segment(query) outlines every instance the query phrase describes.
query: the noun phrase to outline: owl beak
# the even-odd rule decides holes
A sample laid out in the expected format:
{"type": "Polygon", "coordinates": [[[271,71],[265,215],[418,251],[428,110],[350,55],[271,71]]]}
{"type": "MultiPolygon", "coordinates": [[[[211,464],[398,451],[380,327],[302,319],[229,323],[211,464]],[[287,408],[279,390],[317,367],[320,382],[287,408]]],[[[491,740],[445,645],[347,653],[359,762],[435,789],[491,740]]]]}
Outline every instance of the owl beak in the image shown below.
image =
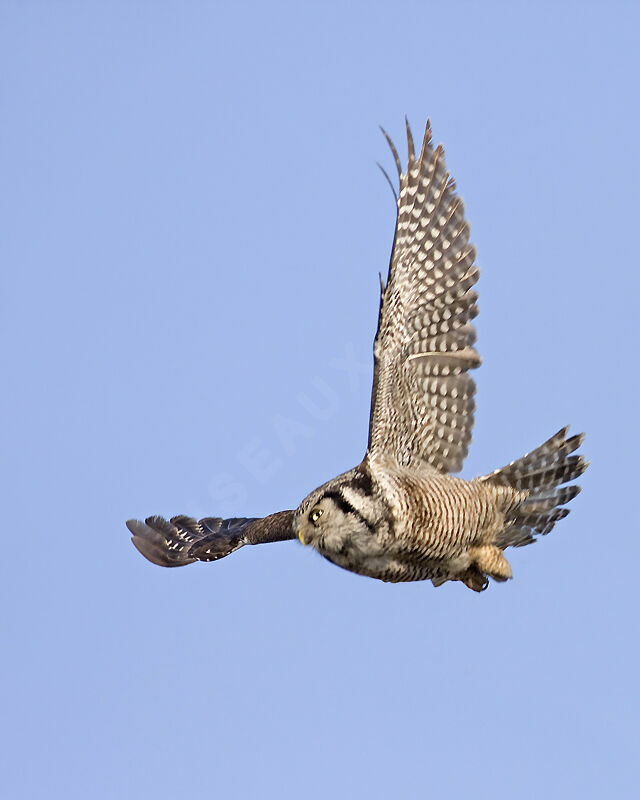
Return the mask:
{"type": "Polygon", "coordinates": [[[298,520],[294,526],[294,532],[296,533],[297,537],[302,545],[306,545],[309,544],[308,537],[306,541],[303,531],[303,527],[302,520],[298,520]]]}

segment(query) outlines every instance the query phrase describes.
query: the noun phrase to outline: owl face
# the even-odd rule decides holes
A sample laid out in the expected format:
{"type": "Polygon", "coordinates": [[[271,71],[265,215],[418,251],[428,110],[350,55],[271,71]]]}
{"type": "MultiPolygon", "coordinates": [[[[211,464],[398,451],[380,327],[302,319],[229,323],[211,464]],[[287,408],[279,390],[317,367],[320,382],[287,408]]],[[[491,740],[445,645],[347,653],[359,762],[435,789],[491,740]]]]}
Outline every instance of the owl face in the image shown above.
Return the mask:
{"type": "Polygon", "coordinates": [[[316,497],[311,497],[302,504],[294,519],[294,530],[298,538],[303,545],[312,546],[320,550],[325,549],[324,545],[330,541],[332,550],[340,544],[340,540],[346,536],[345,529],[348,525],[347,515],[341,510],[333,497],[314,494],[316,497]]]}
{"type": "Polygon", "coordinates": [[[349,490],[349,485],[333,481],[317,490],[307,497],[300,506],[294,518],[293,527],[295,533],[302,544],[312,547],[324,555],[332,558],[377,550],[376,522],[369,514],[367,519],[363,513],[368,503],[364,496],[349,490]]]}

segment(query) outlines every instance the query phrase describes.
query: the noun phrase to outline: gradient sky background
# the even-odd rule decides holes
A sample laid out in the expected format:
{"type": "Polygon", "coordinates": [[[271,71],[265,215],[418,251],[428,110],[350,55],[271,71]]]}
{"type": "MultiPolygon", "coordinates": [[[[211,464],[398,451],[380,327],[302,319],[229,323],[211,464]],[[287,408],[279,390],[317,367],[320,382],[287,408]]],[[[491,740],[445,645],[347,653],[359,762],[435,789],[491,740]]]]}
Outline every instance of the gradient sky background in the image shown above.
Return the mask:
{"type": "Polygon", "coordinates": [[[3,555],[0,561],[2,613],[0,792],[5,798],[212,798],[635,797],[638,783],[638,570],[640,535],[637,510],[638,94],[640,6],[633,3],[419,3],[7,2],[0,3],[1,365],[3,555]],[[418,138],[428,115],[464,198],[480,265],[478,407],[474,443],[462,476],[488,472],[533,448],[567,422],[589,433],[584,452],[593,461],[571,515],[537,546],[511,552],[516,580],[476,596],[460,585],[385,585],[341,571],[293,542],[245,550],[217,564],[162,571],[133,550],[123,521],[155,513],[260,515],[296,505],[307,491],[360,461],[366,442],[379,271],[386,271],[395,216],[392,194],[374,162],[393,165],[377,124],[386,126],[404,156],[403,115],[407,113],[418,138]],[[298,424],[295,442],[282,441],[282,426],[298,424]]]}

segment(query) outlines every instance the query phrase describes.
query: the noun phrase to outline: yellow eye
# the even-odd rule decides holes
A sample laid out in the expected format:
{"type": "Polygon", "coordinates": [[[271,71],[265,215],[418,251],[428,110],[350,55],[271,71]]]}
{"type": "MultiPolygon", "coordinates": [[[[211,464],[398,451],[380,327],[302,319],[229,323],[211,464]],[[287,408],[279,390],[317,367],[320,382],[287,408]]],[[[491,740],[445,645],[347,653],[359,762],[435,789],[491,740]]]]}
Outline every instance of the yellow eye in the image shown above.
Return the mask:
{"type": "Polygon", "coordinates": [[[309,518],[313,525],[317,525],[318,521],[323,513],[323,509],[316,508],[310,513],[309,518]]]}

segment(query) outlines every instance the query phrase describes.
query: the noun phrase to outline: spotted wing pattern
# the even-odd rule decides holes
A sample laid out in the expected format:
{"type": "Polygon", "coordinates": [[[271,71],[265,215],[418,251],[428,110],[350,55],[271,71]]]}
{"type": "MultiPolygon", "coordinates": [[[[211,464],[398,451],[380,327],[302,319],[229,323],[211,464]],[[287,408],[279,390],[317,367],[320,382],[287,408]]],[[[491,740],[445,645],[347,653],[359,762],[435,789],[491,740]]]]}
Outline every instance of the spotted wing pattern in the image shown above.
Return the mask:
{"type": "Polygon", "coordinates": [[[132,534],[132,542],[142,555],[155,564],[167,567],[181,566],[198,561],[213,561],[228,555],[246,544],[256,544],[287,540],[295,538],[292,527],[294,511],[282,511],[263,518],[205,518],[198,521],[186,516],[177,516],[168,521],[158,516],[149,517],[145,521],[129,520],[127,526],[132,534]]]}
{"type": "Polygon", "coordinates": [[[455,193],[455,183],[446,170],[443,147],[432,148],[430,124],[426,129],[420,154],[416,159],[411,131],[407,121],[408,165],[404,173],[395,147],[383,130],[396,161],[400,183],[396,229],[387,285],[382,287],[379,321],[374,347],[375,366],[369,438],[369,455],[391,459],[402,466],[427,464],[441,472],[460,471],[470,443],[473,420],[475,384],[467,371],[482,363],[474,347],[476,332],[470,321],[477,315],[477,294],[472,288],[480,275],[475,263],[475,248],[469,244],[469,226],[465,219],[463,202],[455,193]]]}

